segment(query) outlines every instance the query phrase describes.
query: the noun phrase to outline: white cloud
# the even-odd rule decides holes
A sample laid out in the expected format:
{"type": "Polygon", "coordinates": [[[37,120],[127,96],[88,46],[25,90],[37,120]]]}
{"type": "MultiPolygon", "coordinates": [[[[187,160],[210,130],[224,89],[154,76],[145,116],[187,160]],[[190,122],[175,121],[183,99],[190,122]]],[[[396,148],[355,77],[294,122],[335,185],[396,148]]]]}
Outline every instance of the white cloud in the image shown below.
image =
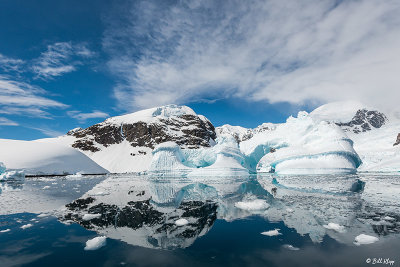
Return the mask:
{"type": "Polygon", "coordinates": [[[18,72],[22,70],[22,66],[26,63],[23,60],[19,59],[10,58],[0,54],[0,69],[6,72],[12,72],[10,71],[18,72]]]}
{"type": "Polygon", "coordinates": [[[316,103],[356,98],[369,104],[398,107],[400,77],[398,73],[400,63],[400,1],[390,0],[377,2],[368,0],[352,1],[317,0],[307,1],[255,1],[180,1],[175,5],[169,5],[165,2],[135,1],[130,7],[124,8],[127,12],[116,19],[111,16],[107,21],[108,27],[104,35],[103,46],[111,56],[108,67],[121,78],[119,85],[115,87],[115,96],[125,109],[135,109],[169,103],[183,103],[205,98],[238,97],[251,101],[288,102],[299,104],[311,101],[316,103]]]}
{"type": "Polygon", "coordinates": [[[87,48],[85,44],[74,44],[70,42],[59,42],[47,46],[47,50],[41,54],[39,58],[35,60],[35,65],[34,63],[33,70],[37,76],[43,79],[50,79],[70,72],[75,71],[78,65],[82,64],[81,59],[91,57],[95,54],[87,48]]]}
{"type": "Polygon", "coordinates": [[[16,126],[20,125],[18,123],[3,117],[0,117],[0,126],[16,126]]]}
{"type": "Polygon", "coordinates": [[[81,122],[84,122],[89,119],[98,118],[106,118],[110,115],[104,112],[95,110],[96,111],[94,111],[90,113],[82,113],[79,111],[69,111],[67,112],[68,116],[69,116],[76,119],[81,122]]]}
{"type": "Polygon", "coordinates": [[[0,75],[0,114],[9,115],[21,115],[30,117],[51,118],[51,115],[46,111],[49,109],[62,109],[69,107],[67,105],[47,97],[48,92],[41,88],[33,86],[24,82],[15,81],[6,76],[0,75]]]}

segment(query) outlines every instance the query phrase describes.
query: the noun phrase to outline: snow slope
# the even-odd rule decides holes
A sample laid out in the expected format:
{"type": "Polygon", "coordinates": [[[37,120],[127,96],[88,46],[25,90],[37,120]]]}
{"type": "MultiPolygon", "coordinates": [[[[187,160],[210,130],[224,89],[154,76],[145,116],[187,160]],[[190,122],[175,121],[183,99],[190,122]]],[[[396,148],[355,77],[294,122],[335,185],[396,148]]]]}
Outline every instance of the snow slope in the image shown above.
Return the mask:
{"type": "Polygon", "coordinates": [[[107,173],[107,171],[82,153],[72,148],[63,145],[40,142],[32,141],[24,141],[0,139],[0,162],[4,163],[8,170],[24,170],[26,174],[30,175],[43,174],[62,174],[67,173],[71,174],[79,172],[92,174],[101,173],[107,173]]]}

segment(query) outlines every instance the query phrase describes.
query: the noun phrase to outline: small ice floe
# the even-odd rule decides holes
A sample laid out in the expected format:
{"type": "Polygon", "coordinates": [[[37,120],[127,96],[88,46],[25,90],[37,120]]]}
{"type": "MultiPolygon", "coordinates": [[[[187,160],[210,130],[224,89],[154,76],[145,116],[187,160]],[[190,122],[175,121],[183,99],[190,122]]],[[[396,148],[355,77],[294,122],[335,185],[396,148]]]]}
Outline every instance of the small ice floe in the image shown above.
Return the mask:
{"type": "Polygon", "coordinates": [[[269,208],[269,204],[264,200],[260,199],[256,199],[254,200],[245,201],[237,202],[235,203],[235,207],[239,208],[240,209],[251,211],[256,210],[262,210],[267,209],[269,208]]]}
{"type": "Polygon", "coordinates": [[[377,237],[364,234],[361,234],[356,237],[355,238],[354,244],[356,245],[360,245],[371,244],[376,242],[379,241],[379,237],[378,239],[377,237]]]}
{"type": "Polygon", "coordinates": [[[32,224],[28,224],[24,225],[19,228],[24,229],[25,229],[29,228],[33,226],[32,224]]]}
{"type": "Polygon", "coordinates": [[[36,216],[39,218],[41,218],[49,216],[49,214],[43,213],[40,214],[36,216]]]}
{"type": "Polygon", "coordinates": [[[41,189],[45,190],[50,188],[50,186],[45,186],[41,189]]]}
{"type": "Polygon", "coordinates": [[[182,218],[180,219],[179,219],[176,221],[175,222],[176,225],[179,226],[183,226],[189,223],[187,219],[182,218]]]}
{"type": "Polygon", "coordinates": [[[276,229],[260,233],[263,235],[270,236],[277,236],[282,234],[278,231],[281,229],[276,228],[276,229]]]}
{"type": "Polygon", "coordinates": [[[84,216],[82,218],[83,221],[86,221],[91,220],[96,218],[100,218],[101,216],[101,214],[84,214],[84,216]]]}
{"type": "Polygon", "coordinates": [[[100,237],[96,237],[87,241],[84,250],[96,250],[106,245],[106,237],[104,236],[98,236],[100,237]]]}
{"type": "Polygon", "coordinates": [[[71,175],[67,175],[66,178],[82,178],[83,176],[81,172],[77,172],[77,173],[71,175]]]}
{"type": "Polygon", "coordinates": [[[290,208],[286,208],[286,212],[290,213],[294,212],[294,210],[290,208]]]}
{"type": "Polygon", "coordinates": [[[0,233],[4,233],[12,231],[9,229],[3,229],[5,230],[0,230],[0,233]]]}
{"type": "Polygon", "coordinates": [[[337,232],[341,233],[345,232],[345,227],[335,223],[328,223],[327,225],[323,225],[323,227],[327,229],[336,231],[337,232]]]}
{"type": "Polygon", "coordinates": [[[296,251],[300,250],[300,249],[289,244],[286,244],[282,246],[284,248],[289,250],[296,251]]]}

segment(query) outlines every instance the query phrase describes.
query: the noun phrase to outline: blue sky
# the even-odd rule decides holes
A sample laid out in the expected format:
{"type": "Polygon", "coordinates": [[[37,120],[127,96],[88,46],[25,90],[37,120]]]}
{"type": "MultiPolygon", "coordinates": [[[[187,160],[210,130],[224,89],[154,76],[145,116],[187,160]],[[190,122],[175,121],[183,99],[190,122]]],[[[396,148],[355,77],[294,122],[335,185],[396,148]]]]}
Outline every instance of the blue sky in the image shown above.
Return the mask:
{"type": "Polygon", "coordinates": [[[294,115],[300,110],[310,110],[325,102],[354,99],[388,108],[397,108],[400,61],[400,5],[398,1],[386,1],[378,3],[371,1],[306,1],[288,4],[283,1],[115,1],[52,1],[48,0],[34,1],[2,0],[0,6],[0,138],[23,139],[27,140],[60,135],[75,127],[87,127],[108,117],[136,111],[140,109],[172,103],[189,105],[198,113],[206,116],[217,126],[227,123],[247,127],[255,127],[263,122],[282,122],[290,115],[294,115]]]}

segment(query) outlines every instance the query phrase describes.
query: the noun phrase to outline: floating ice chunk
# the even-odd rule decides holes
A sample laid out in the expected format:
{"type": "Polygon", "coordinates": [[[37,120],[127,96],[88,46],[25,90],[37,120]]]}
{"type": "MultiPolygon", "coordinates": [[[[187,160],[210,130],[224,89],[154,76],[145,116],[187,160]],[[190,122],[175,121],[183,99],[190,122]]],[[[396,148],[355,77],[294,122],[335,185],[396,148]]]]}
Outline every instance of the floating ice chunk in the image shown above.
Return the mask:
{"type": "Polygon", "coordinates": [[[76,173],[71,175],[67,175],[66,178],[82,178],[83,177],[83,173],[82,172],[78,172],[76,173]]]}
{"type": "Polygon", "coordinates": [[[83,221],[86,221],[101,217],[101,214],[84,214],[84,216],[82,218],[83,221]]]}
{"type": "Polygon", "coordinates": [[[328,225],[323,225],[324,228],[331,230],[333,230],[337,232],[341,233],[345,232],[345,227],[335,223],[328,223],[328,225]]]}
{"type": "Polygon", "coordinates": [[[260,233],[263,235],[270,236],[277,236],[282,234],[278,231],[281,229],[276,228],[276,229],[260,233]]]}
{"type": "Polygon", "coordinates": [[[25,175],[24,171],[7,171],[5,172],[0,174],[0,181],[6,181],[23,180],[25,179],[25,175]]]}
{"type": "Polygon", "coordinates": [[[98,236],[100,237],[96,237],[87,241],[84,250],[96,250],[106,245],[106,237],[104,236],[98,236]]]}
{"type": "Polygon", "coordinates": [[[19,228],[24,229],[25,229],[29,228],[33,226],[32,224],[28,224],[24,225],[19,228]]]}
{"type": "Polygon", "coordinates": [[[379,237],[378,239],[377,237],[364,234],[361,234],[356,237],[355,236],[355,240],[354,244],[357,245],[371,244],[376,242],[379,241],[379,237]]]}
{"type": "Polygon", "coordinates": [[[45,189],[43,190],[48,189],[51,187],[49,186],[45,186],[41,189],[45,189]]]}
{"type": "Polygon", "coordinates": [[[10,229],[6,229],[4,230],[0,230],[0,233],[4,233],[12,231],[10,229]]]}
{"type": "Polygon", "coordinates": [[[240,209],[251,211],[256,210],[262,210],[267,209],[269,208],[269,204],[264,200],[260,199],[256,199],[254,200],[245,201],[237,202],[235,203],[235,207],[239,208],[240,209]]]}
{"type": "Polygon", "coordinates": [[[294,211],[294,210],[290,208],[286,208],[286,212],[291,213],[295,212],[294,211]]]}
{"type": "Polygon", "coordinates": [[[282,246],[284,248],[289,250],[296,251],[300,250],[300,249],[289,244],[286,244],[282,246]]]}
{"type": "Polygon", "coordinates": [[[49,215],[50,214],[42,213],[36,216],[39,218],[48,217],[49,215]]]}
{"type": "Polygon", "coordinates": [[[187,219],[182,218],[180,219],[179,219],[176,221],[175,222],[176,225],[179,226],[183,226],[189,223],[187,219]]]}

